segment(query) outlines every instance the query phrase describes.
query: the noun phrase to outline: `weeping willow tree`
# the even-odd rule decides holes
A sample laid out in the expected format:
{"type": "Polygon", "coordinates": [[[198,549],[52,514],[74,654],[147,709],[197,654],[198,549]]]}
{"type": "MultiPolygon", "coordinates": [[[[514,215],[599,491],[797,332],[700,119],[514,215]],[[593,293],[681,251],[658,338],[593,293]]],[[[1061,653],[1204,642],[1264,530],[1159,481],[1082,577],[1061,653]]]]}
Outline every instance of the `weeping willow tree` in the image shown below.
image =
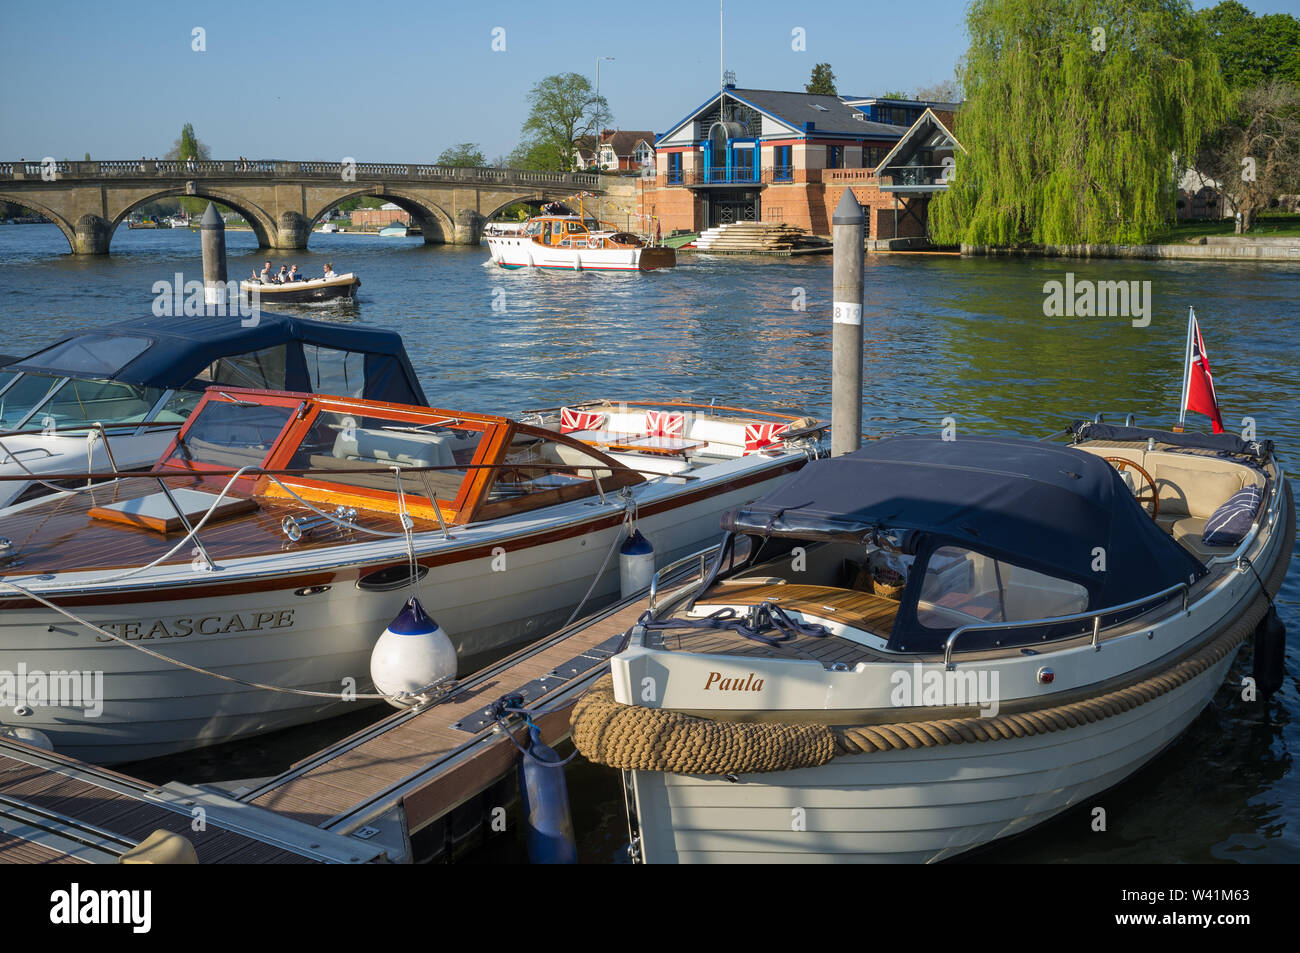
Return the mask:
{"type": "Polygon", "coordinates": [[[968,12],[969,49],[959,73],[967,98],[956,119],[956,135],[968,151],[958,155],[948,191],[936,197],[930,207],[930,232],[936,242],[984,245],[1100,243],[1140,243],[1173,213],[1179,158],[1195,156],[1198,144],[1226,111],[1227,90],[1204,29],[1186,0],[974,0],[968,12]]]}

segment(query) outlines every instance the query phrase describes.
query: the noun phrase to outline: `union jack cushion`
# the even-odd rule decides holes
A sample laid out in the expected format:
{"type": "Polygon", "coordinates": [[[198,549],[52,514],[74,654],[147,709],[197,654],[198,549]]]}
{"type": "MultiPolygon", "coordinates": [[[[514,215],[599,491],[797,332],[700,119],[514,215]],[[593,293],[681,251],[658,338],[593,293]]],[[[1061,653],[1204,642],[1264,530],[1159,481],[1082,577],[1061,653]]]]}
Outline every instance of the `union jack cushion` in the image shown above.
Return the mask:
{"type": "Polygon", "coordinates": [[[566,434],[586,430],[598,430],[604,422],[605,418],[604,413],[575,410],[565,407],[561,409],[561,432],[566,434]]]}
{"type": "Polygon", "coordinates": [[[789,424],[765,423],[752,423],[745,426],[745,455],[749,454],[757,451],[776,442],[779,434],[788,429],[789,424]]]}
{"type": "Polygon", "coordinates": [[[685,416],[682,412],[656,411],[646,411],[646,431],[648,436],[683,438],[685,429],[685,416]]]}

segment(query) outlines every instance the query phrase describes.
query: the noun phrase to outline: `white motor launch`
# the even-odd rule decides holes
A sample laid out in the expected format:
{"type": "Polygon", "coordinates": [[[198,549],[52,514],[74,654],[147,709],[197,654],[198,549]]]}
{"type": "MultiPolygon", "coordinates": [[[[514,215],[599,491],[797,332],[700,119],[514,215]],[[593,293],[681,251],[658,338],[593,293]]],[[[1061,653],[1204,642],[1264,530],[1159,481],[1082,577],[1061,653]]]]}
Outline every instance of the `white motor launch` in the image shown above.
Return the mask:
{"type": "Polygon", "coordinates": [[[419,700],[418,696],[440,683],[454,678],[457,670],[456,651],[445,631],[431,618],[413,595],[402,610],[383,632],[373,648],[370,666],[371,677],[377,691],[389,696],[388,701],[396,707],[409,707],[419,700]]]}
{"type": "Polygon", "coordinates": [[[653,578],[655,570],[655,556],[653,547],[643,534],[634,528],[620,548],[619,567],[621,596],[625,599],[648,588],[653,578]]]}

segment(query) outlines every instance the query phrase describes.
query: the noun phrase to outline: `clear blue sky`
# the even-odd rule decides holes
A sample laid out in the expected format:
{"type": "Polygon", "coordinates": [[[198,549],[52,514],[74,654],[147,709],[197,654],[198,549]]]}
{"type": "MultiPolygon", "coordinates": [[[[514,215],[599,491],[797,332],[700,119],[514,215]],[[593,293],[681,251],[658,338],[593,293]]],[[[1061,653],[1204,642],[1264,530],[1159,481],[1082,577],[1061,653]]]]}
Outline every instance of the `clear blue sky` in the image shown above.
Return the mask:
{"type": "MultiPolygon", "coordinates": [[[[480,143],[489,160],[517,145],[529,87],[544,75],[571,70],[593,76],[597,55],[616,58],[601,65],[601,87],[621,128],[662,131],[700,103],[718,83],[718,16],[713,0],[659,0],[637,3],[334,0],[299,3],[51,0],[6,0],[0,35],[0,158],[128,158],[165,154],[188,120],[216,157],[428,162],[447,146],[464,141],[480,143]],[[206,53],[191,50],[194,27],[206,30],[206,53]],[[506,51],[492,52],[493,28],[504,27],[506,51]]],[[[874,95],[895,87],[907,91],[951,77],[954,64],[965,48],[964,0],[826,0],[816,3],[727,0],[725,61],[741,86],[800,90],[815,62],[831,62],[841,94],[874,95]],[[805,30],[807,51],[792,51],[792,29],[805,30]]],[[[1254,12],[1297,12],[1300,0],[1246,0],[1254,12]]]]}

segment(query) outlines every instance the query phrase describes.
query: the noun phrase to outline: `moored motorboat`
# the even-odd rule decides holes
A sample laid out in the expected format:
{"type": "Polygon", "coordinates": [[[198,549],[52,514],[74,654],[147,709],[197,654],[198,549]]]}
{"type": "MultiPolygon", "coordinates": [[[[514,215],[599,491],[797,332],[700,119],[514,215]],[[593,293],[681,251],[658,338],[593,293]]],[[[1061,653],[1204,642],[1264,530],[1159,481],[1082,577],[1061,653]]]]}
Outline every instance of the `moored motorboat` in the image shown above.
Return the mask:
{"type": "Polygon", "coordinates": [[[78,331],[33,354],[0,368],[0,477],[0,509],[24,498],[52,491],[37,479],[80,469],[125,471],[152,467],[201,398],[203,390],[213,384],[347,394],[414,404],[427,402],[398,334],[379,328],[322,323],[288,316],[264,314],[254,321],[232,317],[179,316],[157,317],[78,331]],[[32,480],[11,479],[26,473],[32,480]]]}
{"type": "Polygon", "coordinates": [[[360,286],[360,279],[352,272],[330,277],[279,283],[263,282],[259,279],[248,279],[240,282],[241,294],[250,298],[256,293],[261,304],[294,303],[324,301],[353,298],[360,286]]]}
{"type": "Polygon", "coordinates": [[[620,561],[614,553],[633,523],[663,562],[700,547],[722,512],[766,491],[820,453],[823,424],[790,415],[683,405],[593,403],[534,412],[525,420],[353,398],[216,387],[207,390],[153,470],[9,509],[2,523],[9,543],[0,554],[0,671],[101,673],[102,689],[91,717],[65,699],[0,710],[0,722],[43,730],[62,752],[93,761],[120,762],[231,740],[347,711],[350,695],[368,692],[371,648],[410,597],[416,593],[454,644],[463,671],[556,629],[584,606],[598,608],[620,591],[620,561]]]}
{"type": "Polygon", "coordinates": [[[941,861],[1026,830],[1123,781],[1177,739],[1218,690],[1243,641],[1257,637],[1251,689],[1265,696],[1282,682],[1282,634],[1270,602],[1287,570],[1296,525],[1290,488],[1268,442],[1077,423],[1071,448],[997,438],[892,438],[838,458],[816,462],[767,497],[727,515],[724,541],[710,571],[653,605],[611,666],[613,676],[581,701],[572,718],[575,743],[588,758],[625,770],[634,854],[646,862],[941,861]],[[751,555],[731,566],[729,554],[738,538],[749,538],[751,555]]]}
{"type": "Polygon", "coordinates": [[[631,233],[601,226],[594,218],[556,211],[529,218],[520,231],[500,229],[486,235],[492,262],[508,269],[529,267],[578,271],[647,271],[675,267],[677,254],[671,247],[654,245],[631,233]]]}

